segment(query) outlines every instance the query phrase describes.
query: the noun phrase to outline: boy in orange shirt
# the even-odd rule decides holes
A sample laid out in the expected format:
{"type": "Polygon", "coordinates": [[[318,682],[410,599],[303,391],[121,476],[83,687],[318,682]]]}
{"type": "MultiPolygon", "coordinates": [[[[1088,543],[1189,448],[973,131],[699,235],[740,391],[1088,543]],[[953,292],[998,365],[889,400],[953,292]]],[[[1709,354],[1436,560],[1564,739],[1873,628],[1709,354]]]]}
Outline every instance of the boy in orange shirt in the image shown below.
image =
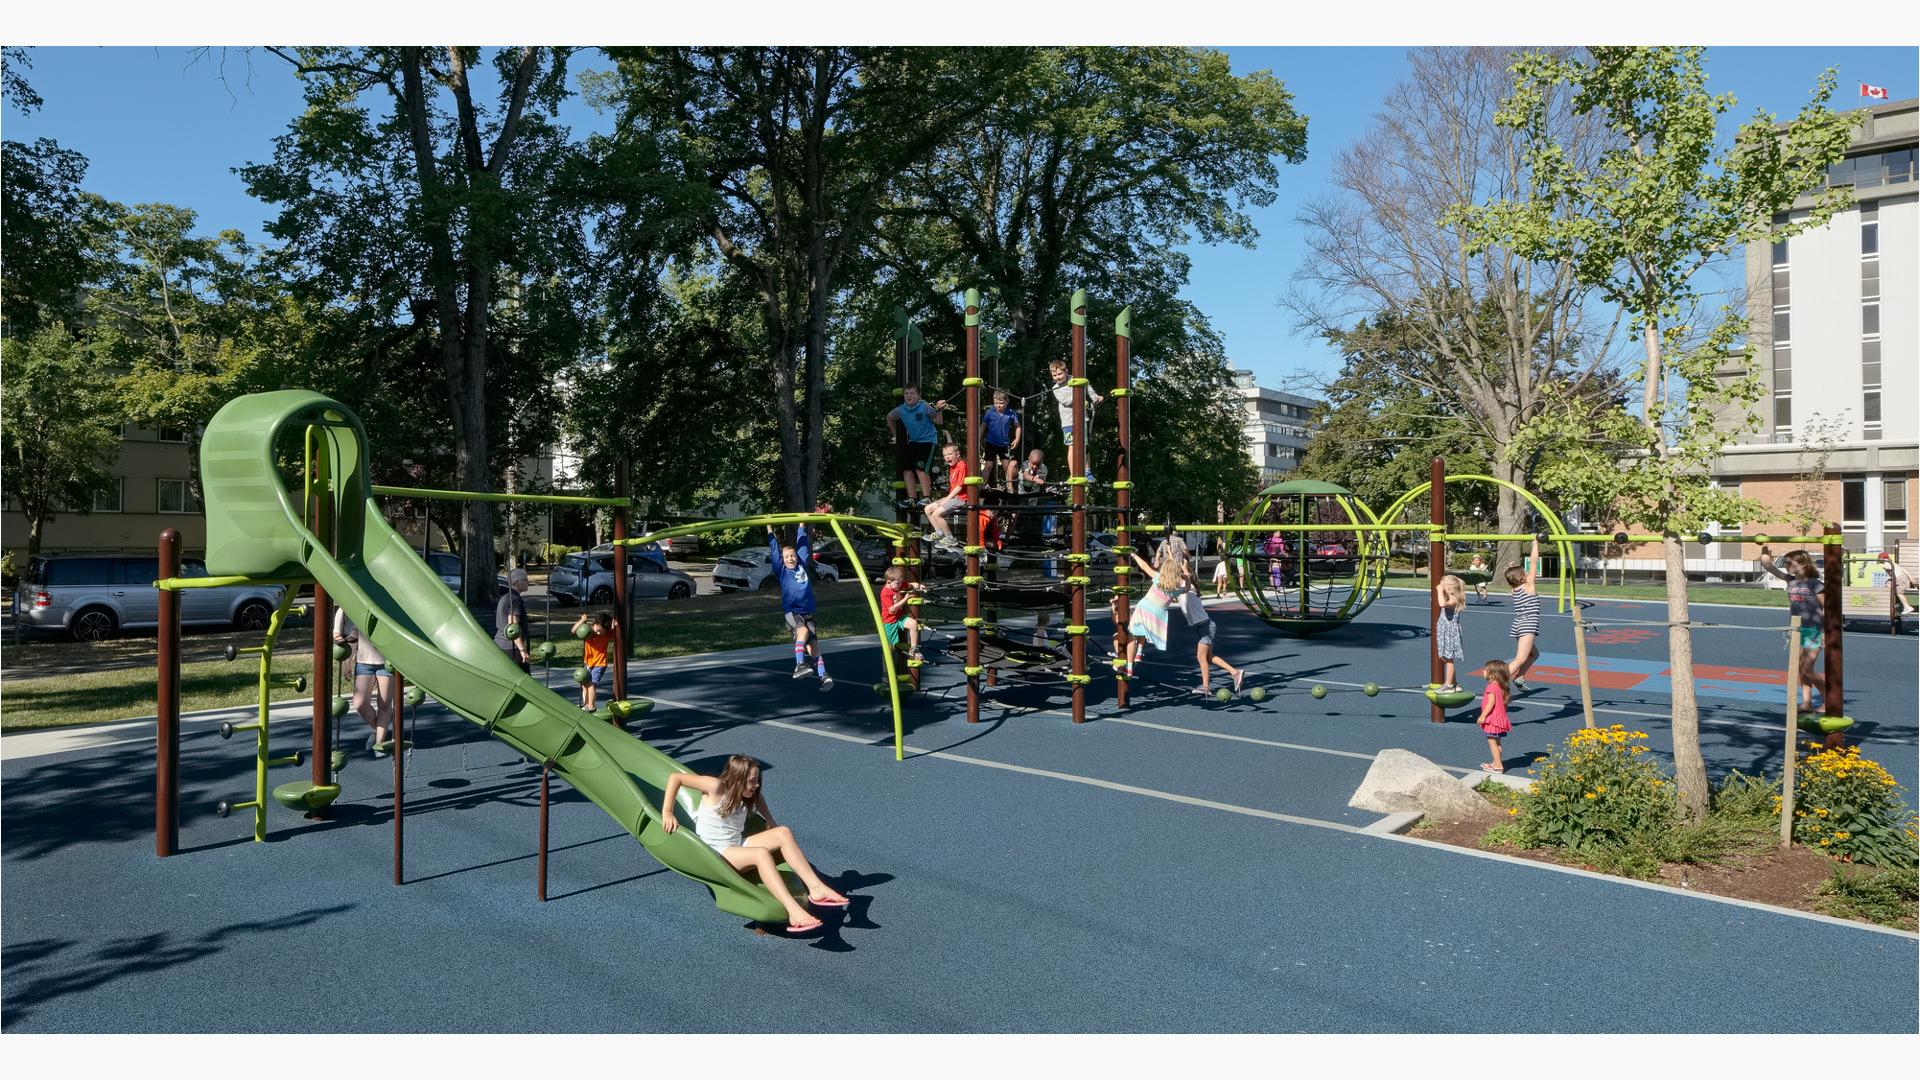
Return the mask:
{"type": "Polygon", "coordinates": [[[588,680],[581,685],[582,709],[589,712],[597,711],[597,690],[607,671],[609,650],[614,646],[610,616],[605,611],[590,615],[582,613],[574,625],[575,632],[591,619],[591,631],[583,641],[583,665],[588,673],[588,680]]]}

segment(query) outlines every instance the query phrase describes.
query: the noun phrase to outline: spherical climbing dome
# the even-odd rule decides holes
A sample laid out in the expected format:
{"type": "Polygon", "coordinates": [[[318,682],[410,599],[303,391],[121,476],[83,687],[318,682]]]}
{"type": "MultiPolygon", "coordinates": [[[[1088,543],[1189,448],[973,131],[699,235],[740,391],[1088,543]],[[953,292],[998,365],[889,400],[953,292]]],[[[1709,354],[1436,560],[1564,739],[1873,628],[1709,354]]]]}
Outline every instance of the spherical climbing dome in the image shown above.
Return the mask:
{"type": "Polygon", "coordinates": [[[1325,481],[1297,479],[1268,486],[1234,517],[1236,524],[1275,526],[1272,532],[1239,532],[1224,534],[1231,581],[1241,600],[1264,622],[1286,633],[1305,636],[1336,628],[1354,619],[1378,596],[1386,574],[1389,543],[1387,532],[1352,532],[1352,526],[1378,524],[1375,514],[1348,489],[1325,481]]]}

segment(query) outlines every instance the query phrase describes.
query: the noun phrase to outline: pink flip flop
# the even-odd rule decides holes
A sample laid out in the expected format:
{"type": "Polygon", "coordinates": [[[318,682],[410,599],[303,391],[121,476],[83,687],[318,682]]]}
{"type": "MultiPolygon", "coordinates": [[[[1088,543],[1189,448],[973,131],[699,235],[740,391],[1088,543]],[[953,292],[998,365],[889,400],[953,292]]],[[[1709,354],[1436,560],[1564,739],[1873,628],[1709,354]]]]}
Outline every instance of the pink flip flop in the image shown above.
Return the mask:
{"type": "Polygon", "coordinates": [[[806,935],[822,931],[825,926],[824,922],[817,921],[812,925],[803,927],[792,923],[787,924],[786,929],[789,935],[797,936],[806,935]]]}
{"type": "Polygon", "coordinates": [[[835,900],[829,899],[814,899],[810,897],[806,903],[816,907],[831,908],[844,908],[850,906],[850,900],[846,899],[835,900]]]}

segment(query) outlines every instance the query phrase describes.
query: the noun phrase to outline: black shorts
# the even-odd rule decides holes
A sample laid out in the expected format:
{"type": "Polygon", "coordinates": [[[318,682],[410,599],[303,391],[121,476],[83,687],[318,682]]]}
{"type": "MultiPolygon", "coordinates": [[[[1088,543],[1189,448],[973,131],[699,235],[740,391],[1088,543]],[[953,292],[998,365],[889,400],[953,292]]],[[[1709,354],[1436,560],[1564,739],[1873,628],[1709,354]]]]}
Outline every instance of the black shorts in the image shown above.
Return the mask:
{"type": "Polygon", "coordinates": [[[1014,454],[1009,446],[988,443],[983,445],[984,458],[989,464],[1015,460],[1014,454]]]}
{"type": "Polygon", "coordinates": [[[934,443],[916,442],[901,442],[896,444],[896,456],[897,470],[904,473],[911,471],[930,472],[935,450],[934,443]]]}

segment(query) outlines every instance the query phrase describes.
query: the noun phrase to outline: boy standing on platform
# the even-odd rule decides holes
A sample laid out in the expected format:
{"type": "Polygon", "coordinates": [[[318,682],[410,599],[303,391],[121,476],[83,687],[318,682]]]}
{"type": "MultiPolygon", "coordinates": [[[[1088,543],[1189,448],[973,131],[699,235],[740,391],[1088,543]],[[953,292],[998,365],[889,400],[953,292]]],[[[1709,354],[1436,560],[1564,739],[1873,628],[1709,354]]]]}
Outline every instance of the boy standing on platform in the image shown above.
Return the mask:
{"type": "Polygon", "coordinates": [[[1023,433],[1019,415],[1010,409],[1010,397],[1004,390],[996,390],[993,395],[991,408],[983,413],[982,424],[985,459],[989,477],[1003,480],[1004,490],[1011,492],[1015,490],[1019,461],[1017,450],[1023,433]]]}
{"type": "Polygon", "coordinates": [[[919,499],[932,499],[933,493],[929,469],[939,437],[939,427],[947,402],[943,400],[931,406],[921,400],[918,386],[908,386],[903,389],[903,403],[887,413],[887,421],[896,443],[896,464],[905,485],[905,498],[909,503],[919,499]]]}
{"type": "MultiPolygon", "coordinates": [[[[1055,360],[1050,362],[1049,367],[1053,383],[1051,392],[1056,401],[1065,444],[1068,448],[1068,472],[1071,476],[1072,460],[1072,448],[1075,444],[1072,410],[1072,388],[1068,376],[1069,367],[1065,361],[1055,360]]],[[[1094,408],[1103,399],[1090,385],[1084,388],[1086,393],[1085,403],[1086,423],[1090,429],[1092,423],[1094,408]]],[[[1092,479],[1092,467],[1090,459],[1083,461],[1088,481],[1092,479]]]]}

